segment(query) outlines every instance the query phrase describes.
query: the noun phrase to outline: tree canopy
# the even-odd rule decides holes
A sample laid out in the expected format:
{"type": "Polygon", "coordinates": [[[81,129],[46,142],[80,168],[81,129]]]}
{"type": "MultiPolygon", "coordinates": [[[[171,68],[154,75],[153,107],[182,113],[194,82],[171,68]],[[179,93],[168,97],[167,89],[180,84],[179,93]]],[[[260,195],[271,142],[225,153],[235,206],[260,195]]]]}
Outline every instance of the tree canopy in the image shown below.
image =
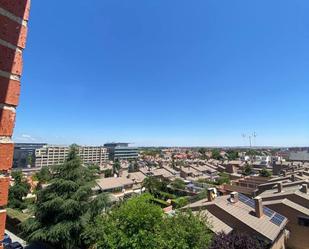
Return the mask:
{"type": "Polygon", "coordinates": [[[213,149],[212,152],[212,156],[211,156],[213,159],[220,160],[222,159],[222,157],[220,153],[220,150],[216,149],[213,149]]]}
{"type": "Polygon", "coordinates": [[[230,160],[235,160],[239,158],[239,155],[237,151],[233,150],[228,150],[227,153],[227,158],[230,160]]]}
{"type": "Polygon", "coordinates": [[[247,163],[243,169],[242,174],[246,176],[248,176],[252,174],[253,174],[253,169],[251,165],[248,164],[247,163]]]}
{"type": "Polygon", "coordinates": [[[176,189],[182,189],[182,190],[186,188],[186,185],[184,181],[180,178],[176,178],[175,180],[171,182],[171,186],[176,189]]]}
{"type": "Polygon", "coordinates": [[[210,242],[212,236],[210,231],[207,226],[207,221],[198,215],[194,215],[189,212],[183,213],[179,213],[172,217],[165,216],[161,208],[153,203],[151,194],[145,194],[140,196],[131,198],[120,206],[113,209],[108,213],[98,216],[94,223],[90,224],[83,235],[84,240],[88,242],[88,246],[94,246],[98,249],[125,249],[129,248],[136,249],[160,248],[167,249],[182,248],[187,249],[191,248],[195,249],[206,249],[210,242]]]}
{"type": "Polygon", "coordinates": [[[34,217],[27,220],[23,225],[24,232],[29,242],[36,241],[45,242],[59,248],[71,249],[82,244],[80,237],[85,225],[105,208],[108,201],[107,195],[102,194],[93,199],[92,187],[95,176],[95,171],[93,167],[89,167],[82,166],[81,161],[77,154],[77,148],[72,146],[67,159],[64,164],[54,168],[53,176],[48,186],[38,191],[34,217]]]}
{"type": "Polygon", "coordinates": [[[259,175],[263,177],[270,177],[272,175],[271,172],[264,167],[260,172],[259,175]]]}
{"type": "Polygon", "coordinates": [[[9,207],[19,209],[23,209],[27,208],[27,206],[22,198],[26,197],[30,190],[30,184],[26,181],[28,180],[24,179],[21,171],[13,171],[11,175],[14,180],[14,184],[10,187],[9,192],[9,201],[8,203],[9,207]]]}

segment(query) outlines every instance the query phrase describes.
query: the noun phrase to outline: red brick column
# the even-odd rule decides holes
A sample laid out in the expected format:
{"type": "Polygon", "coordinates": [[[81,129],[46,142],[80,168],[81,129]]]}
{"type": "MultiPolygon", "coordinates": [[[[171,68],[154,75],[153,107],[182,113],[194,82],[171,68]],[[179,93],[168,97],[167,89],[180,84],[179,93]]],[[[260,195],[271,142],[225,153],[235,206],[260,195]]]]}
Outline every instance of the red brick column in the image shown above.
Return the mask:
{"type": "MultiPolygon", "coordinates": [[[[12,166],[13,158],[14,145],[11,139],[15,123],[16,109],[19,100],[20,90],[20,80],[22,72],[22,52],[25,47],[27,32],[27,24],[29,16],[30,4],[30,0],[0,0],[0,242],[3,238],[6,218],[6,213],[5,208],[7,204],[8,198],[9,178],[10,170],[12,166]]],[[[0,244],[0,249],[3,247],[0,244]]]]}

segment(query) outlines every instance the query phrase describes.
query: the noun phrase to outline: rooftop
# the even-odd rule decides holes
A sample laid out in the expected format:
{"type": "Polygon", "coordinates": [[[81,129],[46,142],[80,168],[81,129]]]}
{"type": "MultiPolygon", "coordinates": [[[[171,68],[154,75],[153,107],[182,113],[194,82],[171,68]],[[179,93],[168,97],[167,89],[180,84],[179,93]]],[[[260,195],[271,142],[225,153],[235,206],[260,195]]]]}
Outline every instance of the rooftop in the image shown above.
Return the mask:
{"type": "Polygon", "coordinates": [[[112,189],[118,188],[122,188],[129,185],[133,185],[133,183],[134,183],[132,179],[129,179],[125,177],[107,177],[109,178],[104,178],[96,180],[96,182],[102,191],[112,189]]]}
{"type": "Polygon", "coordinates": [[[185,208],[190,208],[196,211],[201,209],[203,210],[208,209],[206,210],[222,222],[218,223],[214,222],[214,232],[224,228],[229,230],[229,227],[237,228],[237,226],[233,220],[228,218],[230,216],[238,220],[238,222],[242,223],[242,226],[248,226],[259,234],[266,238],[272,242],[277,238],[280,233],[284,228],[287,222],[287,218],[273,211],[268,208],[264,208],[264,215],[259,218],[255,215],[254,201],[251,199],[239,193],[239,201],[235,202],[234,203],[230,201],[230,196],[221,196],[216,198],[211,202],[206,199],[201,200],[192,204],[187,205],[185,208]]]}

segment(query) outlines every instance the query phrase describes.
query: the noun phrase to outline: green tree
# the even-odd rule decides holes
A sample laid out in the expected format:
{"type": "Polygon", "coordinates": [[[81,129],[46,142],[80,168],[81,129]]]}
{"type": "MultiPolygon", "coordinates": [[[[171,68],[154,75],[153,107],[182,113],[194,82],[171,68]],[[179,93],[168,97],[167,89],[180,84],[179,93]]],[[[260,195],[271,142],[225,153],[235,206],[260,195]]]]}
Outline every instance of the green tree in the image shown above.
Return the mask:
{"type": "Polygon", "coordinates": [[[216,149],[213,149],[212,152],[212,156],[211,156],[213,159],[220,160],[222,159],[222,157],[220,153],[220,150],[216,149]]]}
{"type": "Polygon", "coordinates": [[[116,159],[115,160],[113,164],[113,173],[118,175],[121,167],[121,165],[118,158],[116,159]]]}
{"type": "Polygon", "coordinates": [[[248,176],[252,174],[253,174],[253,169],[251,165],[247,164],[246,164],[242,172],[243,175],[248,176]]]}
{"type": "Polygon", "coordinates": [[[38,172],[33,176],[41,183],[45,183],[49,182],[52,178],[52,169],[49,167],[42,167],[39,172],[38,172]]]}
{"type": "Polygon", "coordinates": [[[96,219],[95,223],[91,224],[86,230],[83,237],[89,246],[95,244],[97,249],[111,249],[144,248],[157,248],[156,245],[155,235],[159,225],[161,223],[163,214],[162,209],[151,202],[152,197],[149,195],[143,195],[138,197],[132,198],[122,204],[121,206],[116,208],[107,214],[101,216],[96,219]]]}
{"type": "Polygon", "coordinates": [[[239,155],[237,151],[233,150],[229,150],[228,152],[227,150],[227,158],[230,160],[235,160],[239,158],[239,155]]]}
{"type": "Polygon", "coordinates": [[[19,209],[23,209],[27,208],[27,206],[22,198],[26,197],[30,190],[30,184],[26,181],[28,180],[24,179],[21,171],[13,171],[11,175],[14,180],[14,184],[10,187],[9,192],[9,201],[8,203],[9,207],[19,209]]]}
{"type": "Polygon", "coordinates": [[[186,188],[186,184],[185,183],[182,179],[178,178],[176,178],[172,183],[171,181],[171,186],[176,189],[182,189],[182,190],[186,188]]]}
{"type": "Polygon", "coordinates": [[[157,197],[163,192],[167,191],[167,187],[168,183],[165,181],[157,179],[156,177],[151,176],[146,178],[145,178],[143,183],[143,187],[145,187],[146,191],[155,196],[156,197],[157,197]]]}
{"type": "Polygon", "coordinates": [[[132,198],[125,202],[120,207],[116,207],[108,213],[98,217],[95,222],[89,225],[83,235],[83,239],[87,241],[87,245],[99,249],[144,249],[161,248],[165,249],[184,248],[182,249],[197,248],[206,249],[211,239],[211,234],[208,228],[206,221],[199,216],[196,216],[191,213],[178,213],[173,217],[168,217],[164,215],[160,207],[152,203],[152,196],[148,194],[132,198]]]}
{"type": "Polygon", "coordinates": [[[32,166],[33,162],[33,156],[32,155],[28,155],[27,158],[27,165],[28,165],[32,166]]]}
{"type": "Polygon", "coordinates": [[[220,173],[219,172],[219,177],[217,181],[216,181],[218,185],[227,184],[231,183],[230,182],[230,179],[229,174],[228,174],[224,172],[220,173]]]}
{"type": "Polygon", "coordinates": [[[197,151],[201,154],[201,159],[205,160],[208,159],[207,154],[206,156],[207,151],[206,148],[201,148],[197,151]]]}
{"type": "Polygon", "coordinates": [[[95,175],[90,175],[94,173],[87,167],[82,166],[81,161],[77,154],[77,148],[73,145],[71,148],[66,162],[62,165],[55,167],[52,179],[47,187],[39,191],[37,195],[37,202],[35,206],[35,213],[34,217],[27,220],[22,226],[26,237],[28,241],[34,241],[45,242],[57,248],[71,249],[82,245],[80,237],[86,224],[102,211],[106,207],[109,199],[103,194],[93,198],[92,188],[95,175]]]}
{"type": "Polygon", "coordinates": [[[271,172],[264,167],[260,172],[259,175],[262,177],[270,177],[272,175],[271,172]]]}
{"type": "Polygon", "coordinates": [[[128,170],[129,173],[134,172],[138,172],[139,168],[139,165],[137,161],[134,161],[130,163],[128,170]]]}
{"type": "Polygon", "coordinates": [[[157,240],[157,248],[166,249],[172,249],[176,248],[183,249],[207,249],[211,242],[212,237],[212,233],[209,229],[206,217],[204,217],[200,214],[194,214],[189,211],[187,212],[180,212],[175,215],[171,217],[165,218],[161,224],[160,229],[157,240]]]}
{"type": "Polygon", "coordinates": [[[105,178],[110,177],[114,176],[113,175],[113,173],[111,169],[107,169],[103,171],[105,178]]]}

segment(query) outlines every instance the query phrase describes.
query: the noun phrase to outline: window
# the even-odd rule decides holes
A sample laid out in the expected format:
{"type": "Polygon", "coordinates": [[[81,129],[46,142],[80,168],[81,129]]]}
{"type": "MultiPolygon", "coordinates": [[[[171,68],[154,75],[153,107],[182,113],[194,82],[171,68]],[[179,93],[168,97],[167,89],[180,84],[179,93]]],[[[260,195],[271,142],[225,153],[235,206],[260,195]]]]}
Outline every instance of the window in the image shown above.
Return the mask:
{"type": "Polygon", "coordinates": [[[298,217],[298,223],[300,226],[304,226],[309,227],[309,217],[298,217]]]}

